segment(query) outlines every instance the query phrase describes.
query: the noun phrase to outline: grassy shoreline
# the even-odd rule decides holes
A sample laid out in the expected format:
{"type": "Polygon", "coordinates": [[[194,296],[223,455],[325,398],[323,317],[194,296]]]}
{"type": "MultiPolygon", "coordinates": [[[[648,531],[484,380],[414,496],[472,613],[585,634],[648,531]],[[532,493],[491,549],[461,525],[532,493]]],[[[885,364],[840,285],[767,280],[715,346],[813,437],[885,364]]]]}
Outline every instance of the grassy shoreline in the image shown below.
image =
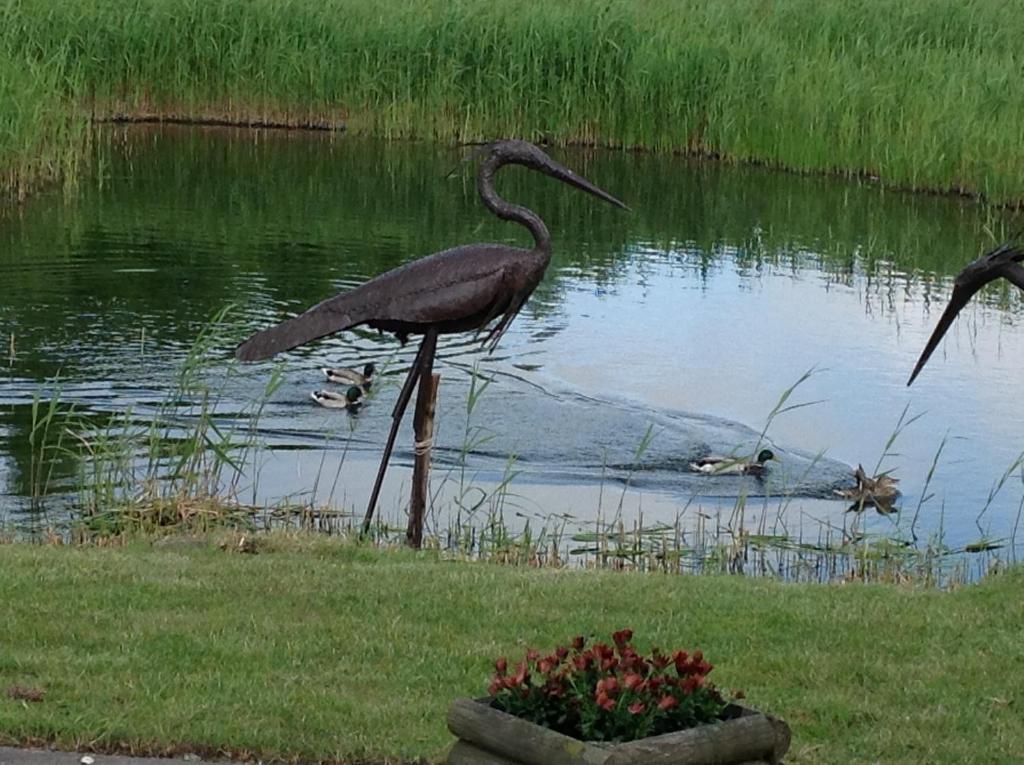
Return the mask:
{"type": "Polygon", "coordinates": [[[742,687],[751,704],[779,714],[794,727],[791,763],[1009,762],[1018,752],[1024,723],[1016,711],[1024,605],[1017,595],[1023,582],[1020,569],[950,593],[893,586],[802,586],[730,577],[694,577],[546,570],[445,561],[433,554],[375,550],[304,535],[260,537],[260,554],[244,556],[205,542],[137,543],[119,548],[12,545],[0,546],[0,590],[7,628],[0,637],[0,687],[18,684],[46,690],[42,703],[23,703],[0,697],[0,741],[139,753],[247,753],[273,761],[398,762],[440,758],[451,740],[443,721],[450,698],[482,691],[494,656],[520,656],[528,645],[548,648],[566,637],[632,626],[640,644],[702,648],[717,667],[712,677],[724,688],[742,687]]]}
{"type": "Polygon", "coordinates": [[[1024,83],[1019,79],[1016,43],[1024,32],[1024,6],[1017,0],[1008,4],[922,0],[896,5],[864,0],[787,0],[746,9],[703,0],[583,1],[571,8],[533,0],[426,2],[331,0],[325,3],[224,0],[66,0],[58,3],[20,0],[0,11],[0,73],[38,71],[44,85],[11,98],[18,129],[0,134],[0,164],[23,183],[42,174],[30,164],[40,149],[22,139],[36,133],[31,113],[43,97],[57,99],[49,114],[81,125],[88,118],[143,115],[286,124],[346,124],[352,131],[392,138],[471,140],[500,134],[637,149],[694,152],[795,170],[866,175],[896,187],[974,194],[1000,205],[1024,200],[1024,83]]]}

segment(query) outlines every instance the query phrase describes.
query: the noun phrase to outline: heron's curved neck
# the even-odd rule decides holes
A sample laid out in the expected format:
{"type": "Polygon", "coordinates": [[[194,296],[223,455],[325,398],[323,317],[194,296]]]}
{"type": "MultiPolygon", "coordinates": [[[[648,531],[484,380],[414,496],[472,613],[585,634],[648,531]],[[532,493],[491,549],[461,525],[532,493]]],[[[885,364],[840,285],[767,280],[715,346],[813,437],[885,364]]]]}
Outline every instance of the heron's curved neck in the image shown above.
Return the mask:
{"type": "Polygon", "coordinates": [[[485,205],[499,218],[518,223],[528,228],[535,240],[535,249],[550,255],[550,235],[543,221],[538,215],[528,208],[510,203],[500,197],[495,190],[493,183],[495,173],[505,162],[498,158],[491,156],[482,162],[478,175],[478,191],[485,205]]]}

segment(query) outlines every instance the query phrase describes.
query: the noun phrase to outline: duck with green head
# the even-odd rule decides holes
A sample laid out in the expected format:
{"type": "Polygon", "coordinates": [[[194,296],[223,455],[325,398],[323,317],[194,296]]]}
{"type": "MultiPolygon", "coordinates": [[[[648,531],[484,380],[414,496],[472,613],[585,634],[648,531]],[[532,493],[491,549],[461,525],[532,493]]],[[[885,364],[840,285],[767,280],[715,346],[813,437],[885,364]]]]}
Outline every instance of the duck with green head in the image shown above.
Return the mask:
{"type": "Polygon", "coordinates": [[[750,475],[761,476],[767,472],[767,461],[778,461],[771,449],[762,449],[758,454],[756,460],[747,460],[728,457],[710,455],[701,457],[690,463],[690,469],[696,472],[713,475],[750,475]]]}
{"type": "Polygon", "coordinates": [[[315,402],[327,408],[338,409],[345,409],[354,411],[362,405],[364,398],[363,390],[357,386],[350,386],[344,395],[335,392],[324,390],[313,391],[310,396],[315,402]]]}

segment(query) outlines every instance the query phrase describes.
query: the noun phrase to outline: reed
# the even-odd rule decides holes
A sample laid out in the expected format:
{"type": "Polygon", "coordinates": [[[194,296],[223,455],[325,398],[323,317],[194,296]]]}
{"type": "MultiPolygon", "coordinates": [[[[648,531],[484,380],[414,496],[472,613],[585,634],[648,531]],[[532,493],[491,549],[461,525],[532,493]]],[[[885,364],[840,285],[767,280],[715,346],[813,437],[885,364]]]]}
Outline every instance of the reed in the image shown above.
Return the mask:
{"type": "MultiPolygon", "coordinates": [[[[498,481],[484,481],[467,459],[488,432],[469,421],[460,453],[433,491],[425,546],[453,559],[484,561],[516,566],[601,569],[700,574],[730,573],[800,582],[860,581],[913,583],[934,587],[951,587],[970,582],[1014,563],[1015,543],[987,536],[956,550],[945,543],[941,528],[924,540],[902,526],[897,515],[889,528],[870,529],[860,514],[845,515],[841,526],[826,520],[803,518],[793,527],[788,510],[796,499],[784,483],[776,487],[775,496],[755,500],[741,495],[733,507],[705,508],[695,495],[681,506],[673,523],[647,523],[641,506],[624,513],[625,489],[591,520],[549,510],[529,512],[511,489],[518,472],[512,455],[498,481]],[[449,498],[439,498],[446,484],[452,487],[449,498]]],[[[262,544],[263,532],[300,530],[356,540],[364,539],[358,513],[334,502],[334,487],[325,503],[314,490],[308,500],[267,506],[241,500],[240,477],[257,481],[259,415],[280,380],[275,373],[244,425],[224,425],[215,415],[216,388],[203,380],[216,325],[206,330],[183,365],[177,387],[147,419],[128,410],[101,423],[84,420],[54,392],[48,400],[36,397],[32,432],[35,523],[30,538],[108,544],[143,536],[206,533],[219,528],[245,531],[244,544],[262,544]],[[72,485],[53,480],[56,462],[78,461],[77,479],[72,485]],[[64,501],[71,490],[75,495],[69,507],[64,501]]],[[[400,509],[391,515],[379,515],[369,542],[383,549],[405,545],[404,516],[400,509]]],[[[767,421],[805,404],[786,404],[806,375],[783,393],[767,421]]],[[[654,435],[649,429],[635,452],[623,483],[628,485],[654,435]]],[[[488,384],[475,369],[466,407],[471,413],[488,384]]],[[[909,421],[904,414],[882,450],[883,460],[909,421]]],[[[1017,467],[1006,470],[1000,487],[1017,467]]],[[[70,474],[65,465],[57,474],[70,474]]]]}
{"type": "Polygon", "coordinates": [[[790,0],[752,5],[688,0],[581,0],[570,5],[534,0],[424,0],[414,3],[392,0],[19,0],[0,9],[0,58],[11,73],[31,69],[12,136],[21,163],[39,152],[26,138],[53,100],[78,104],[79,112],[100,117],[159,117],[346,127],[387,137],[471,140],[500,134],[666,151],[691,151],[803,170],[865,174],[898,186],[976,193],[999,203],[1023,200],[1024,98],[1017,42],[1024,31],[1023,3],[977,0],[914,0],[894,5],[868,0],[790,0]]]}
{"type": "Polygon", "coordinates": [[[25,60],[20,56],[10,56],[0,50],[0,167],[0,211],[8,200],[22,201],[37,183],[63,178],[72,181],[86,142],[85,120],[74,117],[72,106],[64,94],[55,69],[44,62],[25,60]]]}
{"type": "MultiPolygon", "coordinates": [[[[433,485],[425,546],[451,558],[521,566],[702,574],[742,574],[800,582],[908,582],[931,587],[955,587],[1014,564],[1019,516],[1006,539],[980,524],[995,496],[1022,470],[1023,455],[1003,472],[978,515],[979,540],[954,549],[947,544],[941,527],[922,539],[915,528],[946,441],[939,446],[908,527],[899,511],[878,527],[863,513],[845,513],[841,523],[792,512],[804,475],[773,477],[768,495],[756,499],[740,494],[733,506],[704,507],[697,492],[681,502],[673,523],[645,521],[642,503],[626,508],[627,490],[658,432],[648,427],[622,471],[620,491],[605,504],[605,478],[591,518],[574,517],[555,508],[527,509],[512,488],[520,472],[513,454],[497,479],[486,476],[471,460],[495,435],[474,419],[474,412],[492,382],[475,366],[466,370],[470,378],[461,448],[433,485]]],[[[260,544],[251,532],[303,530],[362,541],[361,515],[335,498],[357,421],[325,435],[325,444],[343,451],[337,474],[327,475],[322,461],[308,499],[263,505],[255,498],[262,455],[260,417],[282,382],[281,369],[271,372],[261,395],[240,415],[225,417],[218,410],[235,368],[220,365],[220,349],[230,345],[229,306],[216,313],[200,333],[179,367],[176,382],[161,402],[147,412],[128,410],[104,416],[84,415],[62,397],[60,385],[33,400],[30,432],[31,538],[103,545],[138,537],[203,534],[226,528],[245,532],[244,544],[260,544]],[[331,482],[329,494],[317,490],[331,482]],[[252,500],[242,499],[251,486],[252,500]]],[[[776,419],[821,401],[795,401],[794,393],[817,372],[812,368],[782,392],[757,437],[754,454],[767,442],[776,419]]],[[[405,513],[398,507],[389,515],[379,513],[369,543],[386,549],[405,545],[405,513]]],[[[919,416],[904,410],[881,449],[873,475],[895,454],[894,445],[919,416]]]]}

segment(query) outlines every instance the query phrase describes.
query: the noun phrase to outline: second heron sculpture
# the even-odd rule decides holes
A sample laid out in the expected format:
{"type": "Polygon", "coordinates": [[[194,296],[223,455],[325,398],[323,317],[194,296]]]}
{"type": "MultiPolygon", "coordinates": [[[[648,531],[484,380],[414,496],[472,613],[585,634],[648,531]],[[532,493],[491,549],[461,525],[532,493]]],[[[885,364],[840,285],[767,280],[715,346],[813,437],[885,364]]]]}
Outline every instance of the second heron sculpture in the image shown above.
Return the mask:
{"type": "Polygon", "coordinates": [[[625,204],[557,162],[531,143],[514,139],[492,142],[477,152],[484,155],[478,171],[478,191],[485,206],[499,218],[526,226],[535,241],[532,250],[493,243],[469,244],[442,251],[381,274],[354,289],[321,302],[299,315],[253,335],[238,347],[235,355],[242,361],[260,360],[336,332],[362,325],[394,333],[404,343],[409,335],[423,335],[418,352],[394,407],[391,427],[364,520],[364,531],[368,530],[400,423],[417,382],[422,386],[430,384],[438,335],[480,329],[497,320],[482,343],[494,347],[541,280],[551,259],[551,238],[541,217],[527,208],[507,202],[497,194],[492,183],[497,170],[508,163],[521,165],[548,175],[626,210],[625,204]]]}

